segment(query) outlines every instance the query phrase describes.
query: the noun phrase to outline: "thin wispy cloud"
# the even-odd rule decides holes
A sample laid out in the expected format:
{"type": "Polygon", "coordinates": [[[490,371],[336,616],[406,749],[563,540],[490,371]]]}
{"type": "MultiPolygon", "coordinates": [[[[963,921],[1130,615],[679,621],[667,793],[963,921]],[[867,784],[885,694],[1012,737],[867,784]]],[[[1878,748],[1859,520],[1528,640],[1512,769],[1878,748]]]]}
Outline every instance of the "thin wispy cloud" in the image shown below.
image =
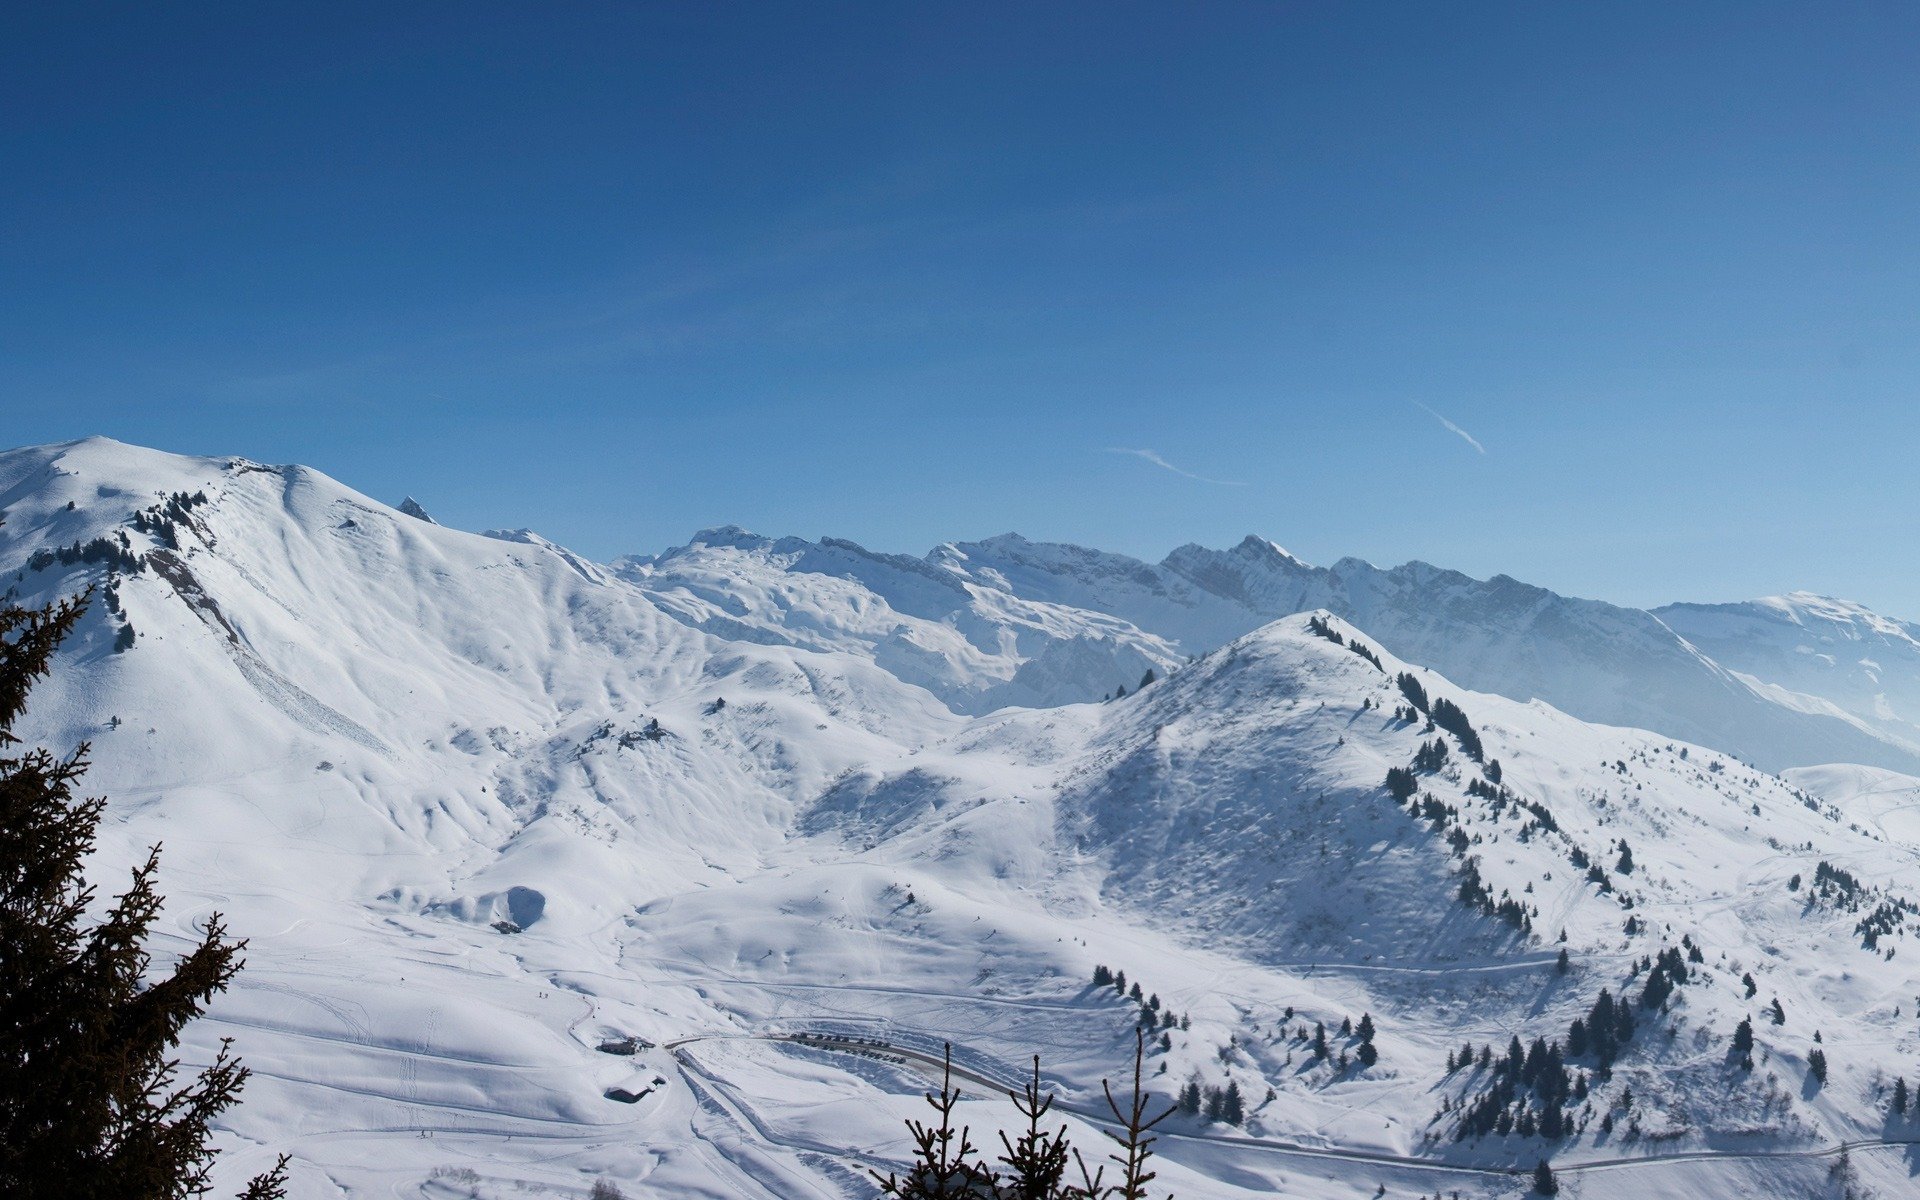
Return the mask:
{"type": "Polygon", "coordinates": [[[1414,405],[1429,414],[1442,426],[1468,443],[1477,452],[1485,456],[1486,451],[1483,445],[1472,435],[1455,423],[1426,405],[1417,401],[1412,401],[1414,405]]]}
{"type": "Polygon", "coordinates": [[[1169,462],[1156,451],[1149,449],[1107,447],[1104,452],[1135,457],[1165,470],[1189,479],[1213,485],[1235,487],[1246,486],[1244,482],[1211,478],[1184,469],[1169,462]]]}

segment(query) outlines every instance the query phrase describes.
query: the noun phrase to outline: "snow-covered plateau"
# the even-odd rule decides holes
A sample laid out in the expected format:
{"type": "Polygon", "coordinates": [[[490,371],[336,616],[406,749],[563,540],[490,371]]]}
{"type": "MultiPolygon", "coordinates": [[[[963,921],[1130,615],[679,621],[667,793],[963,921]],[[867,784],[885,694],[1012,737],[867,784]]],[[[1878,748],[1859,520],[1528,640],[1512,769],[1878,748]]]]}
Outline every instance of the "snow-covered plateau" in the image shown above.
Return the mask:
{"type": "Polygon", "coordinates": [[[467,534],[364,497],[309,468],[171,455],[98,439],[0,453],[0,566],[16,603],[39,604],[94,584],[96,599],[22,726],[33,742],[94,746],[90,789],[111,799],[91,877],[108,893],[150,843],[164,843],[165,958],[218,910],[248,942],[246,970],[187,1035],[191,1062],[231,1037],[254,1076],[221,1132],[224,1191],[289,1152],[295,1198],[583,1196],[601,1178],[632,1196],[815,1199],[873,1196],[867,1170],[900,1164],[940,1047],[951,1042],[977,1142],[1014,1117],[995,1090],[1038,1056],[1079,1146],[1099,1146],[1102,1079],[1120,1079],[1144,1016],[1152,1090],[1239,1096],[1239,1124],[1183,1111],[1163,1125],[1157,1188],[1184,1199],[1521,1196],[1548,1158],[1567,1197],[1913,1196],[1920,1121],[1892,1109],[1895,1080],[1920,1081],[1920,778],[1920,628],[1813,595],[1640,611],[1415,564],[1309,566],[1268,541],[1179,549],[1160,564],[1008,535],[912,557],[720,528],[666,553],[596,564],[527,531],[467,534]]]}

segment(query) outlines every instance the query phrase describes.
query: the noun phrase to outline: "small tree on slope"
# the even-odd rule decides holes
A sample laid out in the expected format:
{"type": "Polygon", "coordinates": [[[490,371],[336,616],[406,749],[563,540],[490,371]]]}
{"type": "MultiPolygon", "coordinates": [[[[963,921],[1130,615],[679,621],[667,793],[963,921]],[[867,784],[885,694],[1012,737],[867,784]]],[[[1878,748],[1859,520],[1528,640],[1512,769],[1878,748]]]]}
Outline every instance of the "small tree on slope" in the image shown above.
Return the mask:
{"type": "MultiPolygon", "coordinates": [[[[100,798],[76,799],[73,788],[88,767],[86,743],[62,758],[43,748],[22,749],[14,731],[35,681],[49,673],[55,652],[86,608],[88,595],[45,608],[0,607],[0,1195],[28,1200],[173,1200],[205,1193],[214,1154],[208,1144],[212,1119],[235,1102],[248,1073],[223,1044],[213,1063],[184,1083],[170,1057],[183,1028],[238,971],[243,943],[229,942],[219,915],[209,918],[202,941],[166,978],[147,982],[150,957],[144,943],[163,903],[155,888],[159,849],[155,847],[97,926],[82,928],[94,892],[80,874],[106,803],[100,798]]],[[[259,1200],[283,1195],[285,1158],[272,1172],[253,1181],[244,1195],[259,1200]]]]}
{"type": "Polygon", "coordinates": [[[1149,1119],[1149,1100],[1142,1088],[1144,1032],[1137,1030],[1132,1092],[1123,1106],[1103,1080],[1109,1108],[1120,1132],[1104,1131],[1119,1147],[1108,1163],[1119,1167],[1119,1180],[1110,1184],[1105,1181],[1106,1165],[1094,1169],[1069,1145],[1064,1125],[1049,1134],[1042,1125],[1054,1099],[1040,1090],[1039,1059],[1035,1057],[1031,1079],[1020,1091],[1007,1093],[1027,1125],[1016,1140],[1001,1134],[1003,1175],[979,1158],[968,1127],[954,1128],[954,1114],[962,1094],[952,1081],[951,1046],[946,1047],[940,1091],[927,1093],[925,1099],[938,1115],[937,1125],[910,1120],[906,1122],[915,1142],[915,1157],[905,1176],[871,1172],[883,1195],[908,1200],[1148,1200],[1147,1185],[1156,1176],[1150,1169],[1152,1129],[1174,1111],[1172,1107],[1149,1119]],[[1066,1181],[1069,1155],[1080,1178],[1078,1183],[1066,1181]]]}
{"type": "Polygon", "coordinates": [[[950,1043],[945,1049],[942,1084],[938,1093],[927,1092],[925,1100],[938,1116],[937,1125],[910,1120],[906,1123],[915,1143],[915,1161],[906,1176],[872,1174],[884,1195],[910,1200],[963,1200],[993,1193],[994,1175],[977,1157],[968,1126],[954,1127],[954,1113],[962,1094],[952,1081],[950,1043]]]}

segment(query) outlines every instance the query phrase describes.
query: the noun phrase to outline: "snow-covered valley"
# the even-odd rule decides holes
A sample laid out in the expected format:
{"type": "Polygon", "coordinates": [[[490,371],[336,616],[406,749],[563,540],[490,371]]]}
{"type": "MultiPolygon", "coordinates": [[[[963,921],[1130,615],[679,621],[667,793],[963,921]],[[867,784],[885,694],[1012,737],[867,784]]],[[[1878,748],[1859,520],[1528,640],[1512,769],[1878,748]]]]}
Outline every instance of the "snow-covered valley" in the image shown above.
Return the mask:
{"type": "Polygon", "coordinates": [[[112,800],[92,876],[107,892],[150,843],[163,842],[167,929],[183,948],[216,909],[249,941],[246,971],[188,1036],[195,1057],[230,1036],[255,1074],[224,1132],[223,1184],[292,1153],[294,1197],[583,1195],[601,1177],[638,1196],[825,1198],[873,1195],[866,1169],[900,1163],[931,1060],[951,1041],[978,1141],[1013,1114],[987,1083],[1011,1083],[1036,1052],[1082,1146],[1097,1145],[1102,1078],[1119,1078],[1144,1018],[1155,1093],[1234,1088],[1245,1108],[1238,1124],[1182,1112],[1163,1128],[1161,1185],[1184,1200],[1258,1196],[1519,1196],[1542,1157],[1580,1197],[1912,1194],[1920,1121],[1891,1111],[1893,1081],[1920,1077],[1920,961],[1907,942],[1920,905],[1920,682],[1909,627],[1818,597],[1640,611],[1418,565],[1312,567],[1259,538],[1222,552],[1184,546],[1159,564],[1007,535],[914,558],[722,528],[662,554],[594,564],[528,532],[465,534],[366,498],[309,468],[179,457],[94,439],[0,453],[0,564],[19,604],[102,589],[25,725],[34,741],[94,744],[90,789],[112,800]],[[1501,1068],[1515,1038],[1531,1065],[1501,1068]]]}

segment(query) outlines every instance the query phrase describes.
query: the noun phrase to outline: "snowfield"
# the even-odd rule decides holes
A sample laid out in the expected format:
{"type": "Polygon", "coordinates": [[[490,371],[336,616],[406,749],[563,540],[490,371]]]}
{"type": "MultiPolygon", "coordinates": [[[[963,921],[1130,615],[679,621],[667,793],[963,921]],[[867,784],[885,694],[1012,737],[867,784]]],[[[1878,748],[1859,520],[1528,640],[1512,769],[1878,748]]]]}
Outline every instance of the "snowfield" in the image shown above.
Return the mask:
{"type": "Polygon", "coordinates": [[[1890,1112],[1893,1079],[1920,1080],[1920,778],[1909,626],[1812,598],[1648,614],[1427,567],[1308,566],[1268,542],[1178,551],[1161,565],[1007,536],[911,558],[724,529],[657,556],[593,564],[527,531],[470,535],[370,500],[310,469],[174,456],[96,439],[0,453],[0,567],[20,603],[103,587],[25,725],[34,741],[93,744],[92,790],[112,798],[93,877],[108,892],[149,844],[162,841],[167,934],[181,949],[214,910],[249,940],[246,971],[189,1034],[193,1061],[230,1036],[255,1075],[223,1130],[225,1190],[290,1151],[296,1198],[582,1196],[602,1177],[634,1197],[871,1197],[867,1170],[900,1164],[932,1065],[950,1042],[978,1143],[1014,1114],[995,1094],[1037,1055],[1081,1147],[1099,1145],[1101,1081],[1124,1071],[1145,1008],[1154,1092],[1238,1087],[1241,1125],[1181,1113],[1165,1126],[1160,1184],[1181,1198],[1523,1195],[1535,1161],[1551,1158],[1567,1196],[1656,1198],[1917,1193],[1920,1119],[1890,1112]],[[1542,1135],[1543,1092],[1521,1088],[1526,1123],[1462,1137],[1513,1040],[1548,1043],[1576,1086],[1542,1135]],[[1634,1015],[1610,1068],[1568,1042],[1604,989],[1634,1015]],[[1096,967],[1122,972],[1141,998],[1093,982],[1096,967]]]}

